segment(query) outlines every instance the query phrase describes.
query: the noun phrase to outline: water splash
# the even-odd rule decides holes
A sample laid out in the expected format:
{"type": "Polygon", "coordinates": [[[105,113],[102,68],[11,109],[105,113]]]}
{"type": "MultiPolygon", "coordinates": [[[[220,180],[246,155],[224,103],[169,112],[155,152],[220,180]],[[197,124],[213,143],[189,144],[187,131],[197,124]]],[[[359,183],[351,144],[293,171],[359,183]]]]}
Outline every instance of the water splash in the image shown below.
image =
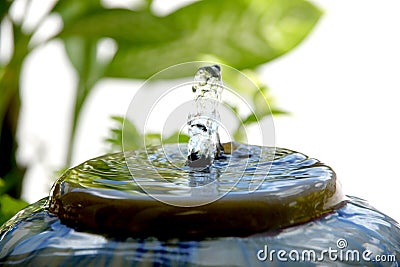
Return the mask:
{"type": "Polygon", "coordinates": [[[188,115],[189,134],[190,138],[188,146],[188,164],[190,167],[197,168],[206,169],[213,163],[214,159],[219,157],[223,151],[218,132],[218,128],[220,121],[220,117],[218,112],[218,108],[221,96],[223,86],[220,66],[216,65],[199,68],[194,78],[194,85],[192,86],[192,90],[195,95],[195,110],[188,115]]]}

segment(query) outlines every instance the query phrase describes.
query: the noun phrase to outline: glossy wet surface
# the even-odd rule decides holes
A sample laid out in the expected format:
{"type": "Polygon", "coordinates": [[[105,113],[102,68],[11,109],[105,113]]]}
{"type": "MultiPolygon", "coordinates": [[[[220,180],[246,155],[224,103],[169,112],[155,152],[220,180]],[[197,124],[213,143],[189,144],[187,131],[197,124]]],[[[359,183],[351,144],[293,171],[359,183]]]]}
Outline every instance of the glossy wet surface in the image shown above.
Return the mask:
{"type": "MultiPolygon", "coordinates": [[[[210,238],[200,241],[180,241],[176,239],[165,241],[161,241],[154,238],[137,239],[133,238],[108,238],[101,235],[77,231],[65,225],[55,216],[42,208],[44,200],[30,207],[24,214],[3,226],[0,232],[0,265],[9,266],[17,265],[32,266],[176,266],[287,266],[288,262],[278,261],[276,254],[272,254],[272,258],[263,259],[264,253],[259,254],[261,261],[256,255],[267,246],[268,258],[271,251],[284,250],[288,253],[292,251],[292,257],[296,259],[296,255],[300,255],[297,261],[290,260],[290,266],[398,266],[400,258],[400,227],[396,222],[369,206],[365,201],[352,197],[349,202],[343,207],[331,213],[310,222],[276,231],[245,237],[232,237],[210,238]],[[314,251],[317,261],[301,260],[301,254],[308,250],[314,251]],[[386,262],[374,262],[376,255],[384,255],[393,260],[386,262]],[[345,248],[339,249],[338,244],[339,239],[348,243],[345,248]],[[332,259],[328,254],[322,252],[329,249],[338,251],[332,254],[332,259]],[[360,260],[345,256],[353,253],[360,256],[360,260]],[[362,258],[362,253],[367,250],[368,256],[369,262],[362,258]]],[[[287,253],[286,258],[290,259],[287,253]]]]}
{"type": "Polygon", "coordinates": [[[179,147],[175,145],[151,148],[146,151],[129,151],[124,154],[120,153],[105,156],[93,159],[67,171],[57,183],[69,184],[62,188],[61,194],[76,191],[80,188],[85,189],[96,194],[104,194],[111,198],[118,198],[122,196],[134,199],[138,197],[149,195],[153,197],[178,198],[187,200],[195,198],[207,198],[222,197],[228,192],[233,195],[246,194],[253,191],[270,193],[278,197],[287,197],[310,188],[304,184],[314,179],[319,180],[315,187],[323,187],[324,181],[335,180],[335,175],[331,168],[319,162],[302,154],[285,149],[243,145],[235,143],[236,148],[232,154],[226,154],[226,159],[221,159],[214,162],[213,167],[209,172],[196,172],[186,166],[186,157],[181,155],[181,151],[186,151],[184,144],[179,147]],[[199,189],[206,185],[213,190],[202,195],[199,189]],[[193,196],[197,191],[198,195],[193,196]]]}
{"type": "Polygon", "coordinates": [[[329,167],[300,153],[282,149],[244,145],[236,143],[226,149],[233,153],[226,154],[226,158],[215,161],[212,168],[207,172],[195,172],[185,165],[185,146],[173,145],[155,148],[145,151],[131,151],[124,154],[114,154],[90,160],[66,172],[53,188],[50,198],[50,211],[55,214],[65,223],[74,228],[116,236],[146,237],[153,236],[160,238],[202,239],[206,237],[229,236],[246,236],[308,221],[327,213],[344,204],[345,199],[341,192],[334,173],[329,167]]]}
{"type": "Polygon", "coordinates": [[[153,148],[146,153],[142,151],[133,151],[123,154],[113,154],[93,159],[67,171],[56,183],[49,198],[40,201],[28,207],[0,228],[0,266],[206,266],[286,266],[287,262],[277,259],[277,251],[285,250],[284,258],[293,266],[398,266],[400,257],[400,227],[398,223],[371,207],[361,199],[343,196],[333,171],[327,166],[302,154],[285,149],[250,146],[235,143],[225,147],[226,159],[214,162],[213,169],[208,172],[194,172],[185,166],[185,147],[171,146],[153,148]]]}

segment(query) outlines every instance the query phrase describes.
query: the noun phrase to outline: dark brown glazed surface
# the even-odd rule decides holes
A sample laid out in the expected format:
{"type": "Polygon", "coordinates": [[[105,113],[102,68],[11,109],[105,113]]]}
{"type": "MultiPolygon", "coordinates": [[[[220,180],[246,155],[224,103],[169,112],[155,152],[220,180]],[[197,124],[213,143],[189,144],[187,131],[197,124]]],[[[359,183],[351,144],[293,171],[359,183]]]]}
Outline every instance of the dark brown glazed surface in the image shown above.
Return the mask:
{"type": "Polygon", "coordinates": [[[223,171],[212,174],[195,175],[186,168],[177,169],[176,165],[183,164],[174,145],[162,150],[167,156],[163,155],[160,148],[154,148],[147,152],[137,151],[108,155],[90,160],[68,171],[57,181],[52,190],[49,203],[49,210],[58,216],[62,222],[76,229],[113,236],[130,237],[156,237],[160,239],[202,239],[212,237],[235,236],[248,236],[306,222],[331,212],[346,202],[332,169],[316,160],[286,149],[250,146],[235,143],[232,147],[225,144],[227,158],[215,163],[215,168],[223,171]],[[193,189],[210,184],[213,190],[195,194],[193,189]],[[256,183],[257,189],[250,189],[256,183]]]}

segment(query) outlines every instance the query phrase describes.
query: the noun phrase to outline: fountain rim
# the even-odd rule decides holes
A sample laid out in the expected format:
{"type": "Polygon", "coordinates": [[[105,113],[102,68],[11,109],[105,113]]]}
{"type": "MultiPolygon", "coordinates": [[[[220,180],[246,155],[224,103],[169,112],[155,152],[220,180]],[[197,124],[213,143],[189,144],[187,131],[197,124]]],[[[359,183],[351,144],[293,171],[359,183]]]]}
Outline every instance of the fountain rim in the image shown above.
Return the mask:
{"type": "MultiPolygon", "coordinates": [[[[136,237],[146,237],[192,239],[201,239],[207,237],[236,236],[247,236],[284,228],[303,223],[327,214],[344,205],[347,201],[336,178],[334,171],[329,167],[318,162],[319,166],[325,166],[331,175],[325,178],[326,183],[318,187],[314,185],[321,184],[321,179],[306,178],[301,181],[308,192],[301,194],[287,194],[281,197],[256,191],[250,194],[228,194],[213,202],[203,205],[184,207],[170,205],[159,201],[149,196],[134,196],[126,194],[119,195],[107,194],[107,190],[97,192],[68,182],[68,171],[55,183],[48,201],[48,210],[59,217],[62,222],[74,228],[113,236],[136,237]]],[[[178,202],[190,201],[190,198],[176,198],[178,202]]]]}

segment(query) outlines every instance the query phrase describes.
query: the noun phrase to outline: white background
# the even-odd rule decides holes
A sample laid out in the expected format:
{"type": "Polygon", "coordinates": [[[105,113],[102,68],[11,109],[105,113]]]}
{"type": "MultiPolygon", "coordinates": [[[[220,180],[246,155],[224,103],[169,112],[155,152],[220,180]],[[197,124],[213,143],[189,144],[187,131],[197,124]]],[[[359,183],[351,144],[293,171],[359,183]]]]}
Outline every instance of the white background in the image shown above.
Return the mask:
{"type": "MultiPolygon", "coordinates": [[[[288,111],[292,114],[275,118],[276,146],[293,149],[319,159],[333,168],[344,186],[345,193],[367,199],[375,207],[399,221],[400,217],[397,195],[400,183],[399,159],[400,145],[399,110],[400,72],[400,15],[400,2],[396,0],[338,0],[334,1],[318,0],[314,2],[324,10],[324,14],[316,28],[301,45],[287,55],[261,68],[262,78],[269,86],[278,106],[288,111]]],[[[19,160],[30,166],[24,196],[30,203],[46,195],[56,176],[53,172],[61,167],[64,160],[73,94],[76,77],[64,54],[62,46],[56,41],[39,48],[28,58],[23,72],[22,89],[23,107],[21,116],[19,160]]],[[[105,153],[107,148],[103,141],[107,136],[107,130],[112,124],[109,119],[110,114],[124,114],[140,82],[106,80],[98,84],[85,106],[79,129],[74,158],[74,164],[105,153]]],[[[156,1],[162,10],[161,1],[156,1]]]]}

